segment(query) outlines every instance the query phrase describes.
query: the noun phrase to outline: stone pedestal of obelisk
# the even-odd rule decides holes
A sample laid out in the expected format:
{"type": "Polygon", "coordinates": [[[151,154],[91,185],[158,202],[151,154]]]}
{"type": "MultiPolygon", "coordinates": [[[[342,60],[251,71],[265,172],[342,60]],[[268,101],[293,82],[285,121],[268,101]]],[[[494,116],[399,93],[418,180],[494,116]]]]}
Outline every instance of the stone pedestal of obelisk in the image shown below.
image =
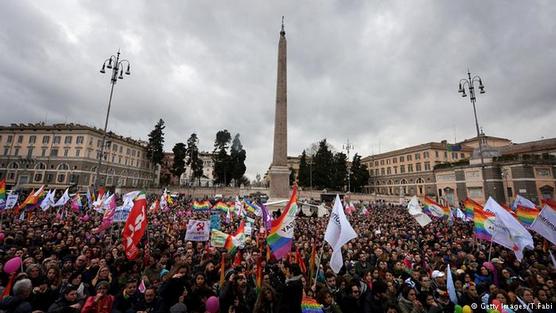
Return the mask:
{"type": "MultiPolygon", "coordinates": [[[[273,159],[269,173],[270,175],[270,198],[268,202],[271,202],[289,199],[290,194],[289,177],[290,171],[287,165],[287,50],[284,26],[282,22],[282,28],[280,34],[278,52],[277,79],[275,114],[274,142],[273,151],[273,159]]],[[[268,207],[271,209],[281,208],[285,206],[285,202],[277,205],[268,207]]]]}

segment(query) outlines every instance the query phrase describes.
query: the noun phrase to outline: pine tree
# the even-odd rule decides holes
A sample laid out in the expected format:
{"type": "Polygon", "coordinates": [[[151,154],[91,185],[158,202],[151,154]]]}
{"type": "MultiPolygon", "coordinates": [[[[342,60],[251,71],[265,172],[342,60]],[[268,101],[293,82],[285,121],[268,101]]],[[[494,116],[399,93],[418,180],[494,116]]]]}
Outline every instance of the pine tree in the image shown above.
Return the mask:
{"type": "Polygon", "coordinates": [[[194,132],[187,141],[186,158],[186,164],[191,168],[192,174],[191,181],[198,179],[200,186],[200,179],[203,175],[203,161],[199,158],[198,141],[198,137],[194,132]]]}
{"type": "Polygon", "coordinates": [[[164,138],[164,133],[163,131],[165,127],[164,122],[161,118],[157,124],[156,124],[154,129],[150,132],[149,137],[149,141],[147,147],[147,156],[150,161],[154,164],[161,164],[164,156],[163,150],[164,138]]]}
{"type": "Polygon", "coordinates": [[[231,150],[230,154],[231,168],[230,167],[231,172],[231,176],[235,181],[238,186],[240,185],[240,181],[246,171],[245,161],[246,157],[246,151],[244,150],[240,140],[240,135],[236,134],[232,142],[231,150]]]}
{"type": "Polygon", "coordinates": [[[343,190],[346,185],[347,173],[347,155],[341,152],[339,152],[334,155],[334,162],[333,160],[334,165],[332,169],[332,175],[331,188],[338,190],[343,190]]]}
{"type": "Polygon", "coordinates": [[[309,166],[307,160],[307,155],[305,151],[305,150],[301,153],[300,161],[298,178],[298,182],[299,186],[307,187],[310,186],[310,175],[311,175],[309,166]]]}
{"type": "Polygon", "coordinates": [[[313,161],[313,185],[319,188],[330,188],[332,185],[332,171],[334,163],[333,155],[329,148],[327,144],[326,139],[319,142],[318,149],[314,156],[313,161]]]}
{"type": "Polygon", "coordinates": [[[171,170],[172,174],[178,178],[178,180],[185,171],[185,163],[186,151],[186,147],[184,143],[176,143],[173,149],[172,150],[174,154],[173,163],[171,170]]]}
{"type": "Polygon", "coordinates": [[[351,187],[354,192],[362,192],[365,185],[367,186],[370,175],[366,165],[361,163],[361,156],[355,154],[353,158],[351,169],[351,187]]]}
{"type": "Polygon", "coordinates": [[[230,133],[226,130],[222,130],[217,132],[215,141],[214,146],[213,156],[214,166],[215,183],[220,184],[227,186],[230,182],[232,178],[231,175],[231,161],[227,151],[228,145],[231,141],[231,137],[230,133]]]}

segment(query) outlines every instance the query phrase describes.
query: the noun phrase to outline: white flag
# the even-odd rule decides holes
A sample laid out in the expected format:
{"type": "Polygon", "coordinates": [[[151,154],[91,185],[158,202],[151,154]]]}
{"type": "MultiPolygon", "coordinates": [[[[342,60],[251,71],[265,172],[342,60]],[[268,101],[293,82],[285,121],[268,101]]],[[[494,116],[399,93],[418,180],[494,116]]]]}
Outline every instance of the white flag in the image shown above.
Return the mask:
{"type": "Polygon", "coordinates": [[[66,189],[64,193],[60,199],[54,204],[54,207],[64,206],[70,199],[68,192],[69,187],[68,189],[66,189]]]}
{"type": "Polygon", "coordinates": [[[455,304],[458,304],[457,294],[455,288],[454,284],[450,267],[450,266],[448,263],[447,270],[447,289],[450,300],[455,304]]]}
{"type": "Polygon", "coordinates": [[[325,234],[325,240],[329,243],[333,250],[330,262],[330,265],[333,271],[337,274],[340,270],[342,268],[343,262],[341,251],[342,246],[352,239],[357,237],[356,233],[353,229],[346,217],[339,196],[337,195],[333,209],[331,213],[328,225],[325,234]]]}
{"type": "Polygon", "coordinates": [[[536,207],[535,204],[526,198],[521,196],[522,195],[517,195],[512,205],[512,209],[515,211],[516,210],[518,206],[529,208],[534,208],[536,207]]]}
{"type": "Polygon", "coordinates": [[[427,225],[432,222],[431,218],[427,215],[423,213],[422,209],[419,204],[416,196],[413,196],[409,203],[408,204],[408,208],[409,214],[413,216],[421,227],[423,227],[427,225]]]}
{"type": "Polygon", "coordinates": [[[533,230],[551,242],[551,243],[556,245],[556,211],[550,206],[545,204],[545,205],[537,217],[531,225],[529,229],[533,230]]]}
{"type": "Polygon", "coordinates": [[[47,210],[55,204],[54,197],[56,190],[50,190],[42,201],[40,205],[40,206],[44,212],[45,211],[47,210]]]}
{"type": "Polygon", "coordinates": [[[531,235],[523,225],[507,211],[503,208],[490,196],[485,205],[485,211],[493,212],[496,216],[495,223],[495,229],[491,240],[511,250],[515,253],[517,259],[521,261],[523,257],[523,250],[527,247],[534,250],[534,243],[531,235]]]}
{"type": "Polygon", "coordinates": [[[11,209],[17,204],[19,196],[17,193],[9,193],[7,197],[5,207],[6,210],[11,209]]]}

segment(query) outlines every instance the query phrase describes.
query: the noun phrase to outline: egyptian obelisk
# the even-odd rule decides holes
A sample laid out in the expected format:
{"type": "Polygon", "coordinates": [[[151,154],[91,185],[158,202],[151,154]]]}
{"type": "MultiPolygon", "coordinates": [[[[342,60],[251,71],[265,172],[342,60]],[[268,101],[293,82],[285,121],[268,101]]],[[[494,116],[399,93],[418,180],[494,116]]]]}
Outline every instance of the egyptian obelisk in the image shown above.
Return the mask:
{"type": "Polygon", "coordinates": [[[280,33],[278,48],[277,79],[275,113],[274,144],[273,149],[273,159],[269,173],[270,175],[270,199],[275,200],[288,199],[290,190],[289,181],[289,169],[287,165],[287,49],[284,26],[283,17],[282,18],[282,27],[280,33]]]}

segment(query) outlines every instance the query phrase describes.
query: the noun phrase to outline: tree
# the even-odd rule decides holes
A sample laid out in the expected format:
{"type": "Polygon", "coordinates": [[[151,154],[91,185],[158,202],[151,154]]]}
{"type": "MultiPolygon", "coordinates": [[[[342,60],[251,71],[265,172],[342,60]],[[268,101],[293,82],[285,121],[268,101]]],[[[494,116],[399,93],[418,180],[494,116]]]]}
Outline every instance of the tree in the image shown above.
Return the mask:
{"type": "Polygon", "coordinates": [[[172,174],[178,178],[178,180],[185,171],[185,163],[186,151],[186,147],[184,143],[176,143],[172,150],[174,154],[173,163],[171,170],[172,174]]]}
{"type": "Polygon", "coordinates": [[[295,169],[292,167],[289,168],[290,173],[289,178],[289,182],[290,186],[293,186],[296,180],[296,176],[295,169]]]}
{"type": "Polygon", "coordinates": [[[313,185],[319,188],[329,188],[332,184],[332,170],[334,163],[333,155],[329,148],[325,138],[323,140],[319,142],[319,146],[317,151],[314,156],[313,161],[313,185]]]}
{"type": "Polygon", "coordinates": [[[353,158],[351,169],[351,187],[354,192],[362,192],[364,186],[368,183],[370,175],[368,171],[367,166],[361,163],[361,156],[355,154],[353,158]]]}
{"type": "Polygon", "coordinates": [[[310,186],[310,168],[307,161],[307,155],[304,149],[300,158],[300,162],[298,176],[298,182],[299,186],[307,187],[310,186]]]}
{"type": "Polygon", "coordinates": [[[239,187],[240,181],[246,171],[245,161],[246,157],[246,151],[244,150],[240,140],[240,134],[236,134],[233,139],[230,153],[230,157],[231,165],[230,163],[231,176],[239,187]]]}
{"type": "Polygon", "coordinates": [[[231,161],[230,157],[227,152],[228,146],[231,140],[231,134],[226,130],[217,131],[214,147],[213,155],[215,183],[220,184],[227,186],[230,182],[232,178],[231,175],[231,161]]]}
{"type": "Polygon", "coordinates": [[[149,141],[147,147],[147,158],[154,164],[161,164],[164,156],[163,150],[164,138],[164,133],[163,131],[165,127],[164,122],[161,118],[157,124],[156,124],[154,129],[150,132],[149,137],[149,141]]]}
{"type": "Polygon", "coordinates": [[[191,181],[198,179],[200,186],[200,179],[203,174],[203,161],[199,158],[198,139],[196,133],[193,133],[187,141],[186,158],[186,164],[191,168],[192,174],[191,181]]]}
{"type": "Polygon", "coordinates": [[[330,187],[336,190],[343,190],[346,185],[347,173],[347,155],[341,152],[339,152],[334,155],[333,162],[334,164],[332,168],[332,178],[330,187]]]}

